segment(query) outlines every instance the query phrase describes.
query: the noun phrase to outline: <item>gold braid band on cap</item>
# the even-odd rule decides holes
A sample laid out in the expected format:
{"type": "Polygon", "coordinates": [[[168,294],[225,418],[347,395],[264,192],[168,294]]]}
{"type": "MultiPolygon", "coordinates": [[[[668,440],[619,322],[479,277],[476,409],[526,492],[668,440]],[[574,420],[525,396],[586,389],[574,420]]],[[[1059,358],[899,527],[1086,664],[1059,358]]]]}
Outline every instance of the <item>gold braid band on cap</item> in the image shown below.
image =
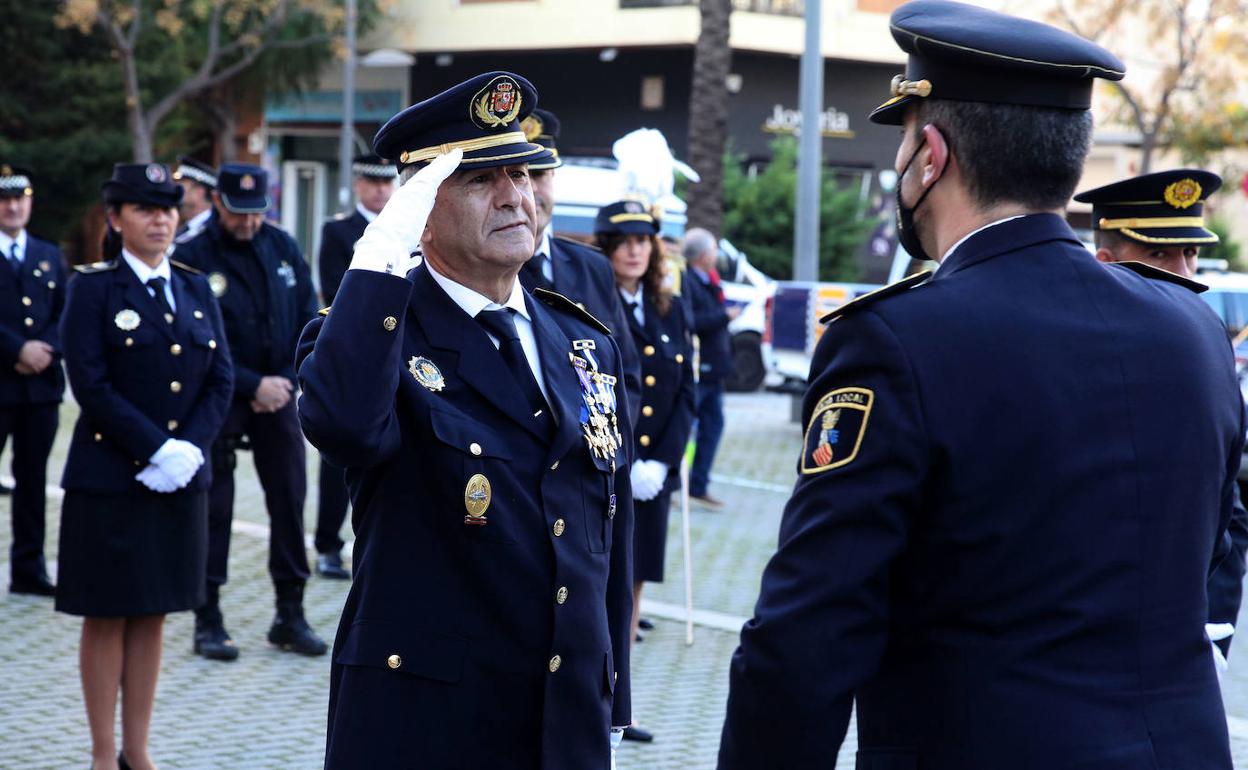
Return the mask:
{"type": "Polygon", "coordinates": [[[637,221],[653,223],[654,219],[650,214],[618,214],[610,217],[609,220],[612,224],[629,221],[637,221]]]}
{"type": "Polygon", "coordinates": [[[529,141],[522,131],[513,131],[474,139],[455,141],[409,151],[404,151],[400,156],[400,162],[407,164],[431,160],[456,148],[462,149],[465,153],[510,144],[525,144],[529,141]]]}
{"type": "Polygon", "coordinates": [[[1204,217],[1157,217],[1155,218],[1131,218],[1115,219],[1101,218],[1098,222],[1098,228],[1102,230],[1162,228],[1193,227],[1204,227],[1204,217]]]}
{"type": "Polygon", "coordinates": [[[926,97],[930,95],[932,91],[932,85],[929,80],[923,79],[916,81],[910,81],[905,79],[904,75],[896,75],[893,79],[890,86],[891,97],[911,96],[926,97]]]}

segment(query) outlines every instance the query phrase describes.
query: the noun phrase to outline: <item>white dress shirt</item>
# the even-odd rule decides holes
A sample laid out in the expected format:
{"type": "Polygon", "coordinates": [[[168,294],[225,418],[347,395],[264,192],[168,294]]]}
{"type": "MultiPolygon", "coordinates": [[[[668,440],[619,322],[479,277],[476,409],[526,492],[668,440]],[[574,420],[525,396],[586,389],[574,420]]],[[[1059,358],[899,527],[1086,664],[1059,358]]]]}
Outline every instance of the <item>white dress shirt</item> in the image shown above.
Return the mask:
{"type": "Polygon", "coordinates": [[[18,232],[17,238],[13,238],[3,232],[0,232],[0,256],[7,260],[11,257],[13,244],[16,242],[17,246],[17,261],[20,263],[24,262],[27,246],[27,234],[24,228],[18,232]]]}
{"type": "Polygon", "coordinates": [[[163,257],[157,267],[151,268],[147,264],[123,247],[122,257],[126,263],[145,287],[150,296],[155,297],[154,290],[146,285],[148,280],[153,277],[159,277],[165,279],[164,290],[165,296],[170,307],[176,314],[176,304],[171,284],[171,270],[168,259],[163,257]]]}
{"type": "MultiPolygon", "coordinates": [[[[524,292],[519,281],[515,279],[509,299],[501,305],[481,294],[438,273],[431,264],[426,263],[430,274],[447,295],[473,319],[482,311],[505,309],[509,308],[515,311],[513,315],[518,337],[533,375],[547,403],[552,403],[542,375],[539,353],[530,315],[524,299],[524,292]]],[[[487,331],[487,335],[496,348],[500,348],[500,341],[487,331]]]]}
{"type": "Polygon", "coordinates": [[[373,212],[369,210],[360,203],[356,202],[356,210],[365,218],[366,222],[370,223],[376,219],[378,212],[373,212]]]}
{"type": "Polygon", "coordinates": [[[543,232],[533,259],[542,258],[540,264],[543,275],[547,282],[553,284],[553,270],[551,244],[551,227],[548,225],[543,232]]]}
{"type": "Polygon", "coordinates": [[[626,309],[630,303],[636,303],[633,309],[634,316],[640,325],[644,327],[645,323],[644,304],[643,298],[644,294],[644,286],[639,283],[635,294],[631,294],[622,287],[617,287],[623,303],[626,309]]]}

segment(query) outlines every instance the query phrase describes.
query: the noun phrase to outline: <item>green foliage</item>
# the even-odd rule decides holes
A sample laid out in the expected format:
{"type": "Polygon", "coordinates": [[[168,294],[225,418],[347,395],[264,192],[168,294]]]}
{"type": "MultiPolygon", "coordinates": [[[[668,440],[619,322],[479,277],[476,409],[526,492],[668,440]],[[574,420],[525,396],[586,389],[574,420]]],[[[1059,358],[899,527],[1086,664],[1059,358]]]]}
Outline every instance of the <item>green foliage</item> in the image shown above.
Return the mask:
{"type": "Polygon", "coordinates": [[[1230,228],[1220,217],[1215,216],[1206,219],[1206,228],[1218,235],[1220,239],[1219,243],[1202,247],[1200,254],[1200,259],[1217,259],[1226,260],[1231,271],[1240,272],[1248,272],[1248,263],[1242,255],[1241,244],[1233,238],[1230,228]]]}
{"type": "MultiPolygon", "coordinates": [[[[751,263],[768,275],[781,280],[792,278],[797,170],[797,143],[793,137],[780,137],[772,142],[772,162],[752,179],[743,170],[742,158],[731,151],[725,154],[723,199],[724,203],[723,235],[749,256],[751,263]]],[[[821,188],[819,279],[825,281],[854,281],[860,275],[856,257],[873,224],[863,216],[862,204],[856,190],[840,188],[826,169],[821,188]]]]}
{"type": "Polygon", "coordinates": [[[1248,108],[1237,102],[1230,102],[1217,109],[1211,109],[1174,119],[1169,139],[1174,148],[1178,150],[1184,165],[1207,166],[1212,156],[1229,148],[1242,147],[1248,142],[1248,108]]]}

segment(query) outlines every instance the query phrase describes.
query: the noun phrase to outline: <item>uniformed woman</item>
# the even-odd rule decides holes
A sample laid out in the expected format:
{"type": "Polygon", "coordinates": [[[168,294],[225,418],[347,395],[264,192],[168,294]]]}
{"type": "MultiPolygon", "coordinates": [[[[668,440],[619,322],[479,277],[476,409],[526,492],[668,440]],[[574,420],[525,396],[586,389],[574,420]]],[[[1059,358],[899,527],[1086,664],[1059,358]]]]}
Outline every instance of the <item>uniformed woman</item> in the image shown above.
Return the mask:
{"type": "Polygon", "coordinates": [[[84,617],[79,660],[95,770],[151,769],[147,745],[161,652],[164,614],[193,609],[204,602],[210,448],[232,396],[232,374],[220,313],[204,277],[168,259],[178,222],[177,205],[183,193],[162,164],[118,164],[102,189],[109,225],[104,262],[82,267],[70,284],[61,329],[68,378],[81,412],[74,431],[62,482],[64,488],[56,610],[84,617]],[[119,690],[122,694],[122,752],[114,744],[114,717],[119,690]]]}
{"type": "MultiPolygon", "coordinates": [[[[641,412],[634,434],[636,438],[635,459],[631,471],[634,502],[634,596],[631,639],[637,636],[643,583],[663,581],[669,509],[672,492],[679,486],[678,468],[692,427],[695,393],[688,323],[666,280],[664,252],[658,238],[658,223],[642,203],[628,199],[600,208],[594,225],[597,243],[610,260],[632,336],[640,356],[642,380],[641,412]]],[[[648,741],[651,734],[634,726],[625,730],[625,739],[648,741]]]]}

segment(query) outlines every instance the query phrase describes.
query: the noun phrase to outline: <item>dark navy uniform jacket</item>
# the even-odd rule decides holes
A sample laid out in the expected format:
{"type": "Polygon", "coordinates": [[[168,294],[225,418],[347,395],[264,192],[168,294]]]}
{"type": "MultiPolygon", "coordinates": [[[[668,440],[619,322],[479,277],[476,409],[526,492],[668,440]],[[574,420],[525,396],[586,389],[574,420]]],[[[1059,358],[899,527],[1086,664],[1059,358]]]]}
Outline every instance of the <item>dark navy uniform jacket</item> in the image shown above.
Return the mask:
{"type": "Polygon", "coordinates": [[[171,281],[176,307],[174,324],[167,323],[156,301],[121,259],[81,267],[70,285],[61,325],[69,381],[82,413],[75,426],[62,480],[64,489],[125,493],[142,485],[133,478],[168,438],[187,440],[202,449],[206,461],[187,488],[206,491],[211,483],[210,449],[232,398],[233,371],[219,308],[204,277],[177,263],[172,263],[171,281]]]}
{"type": "Polygon", "coordinates": [[[1232,355],[1222,323],[1189,288],[1095,261],[1060,217],[1043,213],[1000,223],[968,238],[925,285],[852,304],[828,326],[817,348],[803,410],[806,427],[797,485],[784,513],[777,553],[765,571],[759,601],[732,661],[730,694],[720,753],[720,768],[830,768],[856,698],[860,770],[1230,769],[1227,727],[1205,628],[1206,580],[1226,528],[1244,431],[1232,355]]]}
{"type": "MultiPolygon", "coordinates": [[[[629,725],[632,503],[626,450],[613,460],[591,455],[581,428],[581,387],[569,356],[591,352],[601,370],[618,376],[621,361],[612,339],[572,306],[552,307],[528,297],[542,370],[559,424],[552,442],[538,436],[524,419],[531,411],[486,333],[436,283],[424,265],[403,277],[349,269],[331,311],[309,324],[299,345],[300,417],[307,438],[334,464],[344,468],[354,510],[353,580],[333,650],[326,768],[606,768],[609,754],[609,727],[629,725]],[[485,523],[469,521],[470,485],[478,474],[487,481],[485,523]]],[[[617,419],[625,448],[633,436],[626,419],[617,419]]],[[[626,404],[617,383],[620,412],[626,404]]]]}
{"type": "Polygon", "coordinates": [[[331,304],[346,271],[349,267],[353,253],[355,243],[362,235],[369,222],[357,209],[351,216],[326,222],[323,226],[318,261],[318,275],[324,304],[331,304]]]}
{"type": "Polygon", "coordinates": [[[281,376],[295,382],[294,353],[301,330],[317,311],[317,302],[308,267],[295,240],[279,228],[265,223],[250,243],[235,240],[222,228],[219,219],[213,218],[198,237],[177,247],[176,257],[206,274],[220,305],[234,365],[235,391],[238,398],[251,399],[264,376],[281,376]]]}
{"type": "Polygon", "coordinates": [[[26,251],[19,270],[14,270],[9,261],[0,257],[0,406],[61,402],[64,389],[64,377],[61,365],[62,348],[58,325],[65,302],[66,267],[62,252],[53,244],[27,234],[26,251]],[[21,375],[14,368],[24,342],[35,339],[48,343],[54,351],[52,364],[37,375],[21,375]]]}
{"type": "Polygon", "coordinates": [[[623,357],[625,370],[624,383],[633,412],[631,421],[636,422],[641,391],[640,380],[640,363],[631,335],[624,333],[627,322],[615,285],[614,274],[609,261],[600,250],[571,239],[552,236],[550,242],[553,286],[545,286],[545,281],[535,282],[530,270],[521,270],[520,277],[525,289],[532,291],[536,288],[550,288],[581,305],[610,329],[623,357]]]}
{"type": "Polygon", "coordinates": [[[692,349],[684,311],[677,296],[672,297],[667,316],[661,316],[651,294],[644,293],[644,324],[638,323],[635,315],[626,308],[625,314],[640,356],[643,389],[641,410],[636,429],[638,458],[663,462],[669,469],[669,484],[678,479],[679,464],[684,454],[692,425],[695,402],[695,386],[692,367],[692,349]]]}
{"type": "Polygon", "coordinates": [[[730,337],[728,331],[730,320],[716,288],[694,270],[689,269],[684,277],[683,287],[688,294],[693,320],[692,332],[699,337],[699,376],[702,381],[722,381],[731,377],[734,372],[730,337]]]}

